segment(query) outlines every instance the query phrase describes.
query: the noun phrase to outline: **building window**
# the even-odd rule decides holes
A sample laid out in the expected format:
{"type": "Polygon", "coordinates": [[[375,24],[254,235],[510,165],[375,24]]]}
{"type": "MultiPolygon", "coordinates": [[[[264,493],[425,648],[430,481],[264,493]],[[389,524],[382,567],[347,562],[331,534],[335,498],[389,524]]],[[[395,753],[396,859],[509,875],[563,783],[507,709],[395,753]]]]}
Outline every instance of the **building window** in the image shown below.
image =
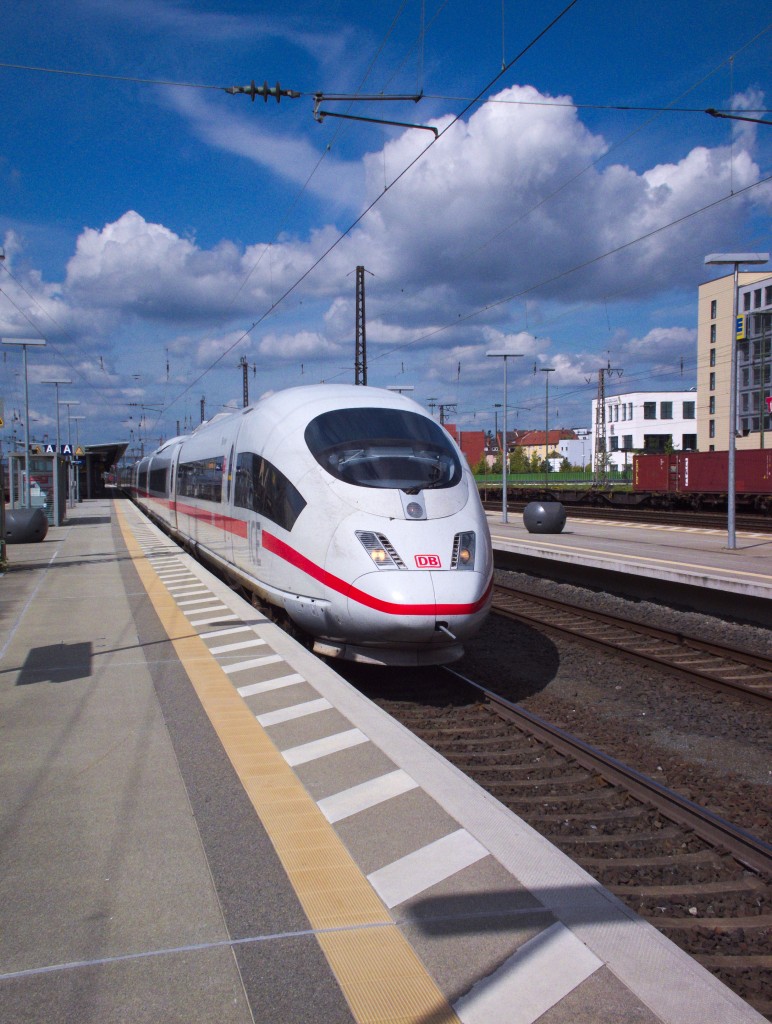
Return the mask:
{"type": "Polygon", "coordinates": [[[710,325],[710,343],[715,345],[717,338],[717,325],[714,323],[710,325]]]}
{"type": "Polygon", "coordinates": [[[709,414],[714,415],[716,411],[716,401],[715,396],[709,396],[709,414]]]}
{"type": "Polygon", "coordinates": [[[715,320],[717,316],[717,300],[715,299],[711,301],[710,310],[710,318],[715,320]]]}
{"type": "Polygon", "coordinates": [[[709,424],[709,438],[715,438],[715,421],[710,419],[709,424]]]}
{"type": "Polygon", "coordinates": [[[633,435],[623,435],[623,448],[628,451],[633,449],[633,435]]]}
{"type": "Polygon", "coordinates": [[[713,347],[710,351],[710,366],[713,367],[716,365],[716,349],[713,347]]]}
{"type": "Polygon", "coordinates": [[[656,402],[644,402],[644,419],[651,420],[656,419],[656,402]]]}
{"type": "Polygon", "coordinates": [[[663,452],[672,447],[672,435],[668,434],[659,434],[655,435],[644,435],[644,451],[649,452],[663,452]]]}
{"type": "Polygon", "coordinates": [[[761,288],[754,290],[753,295],[753,305],[754,309],[759,309],[761,306],[761,300],[762,292],[761,288]]]}
{"type": "Polygon", "coordinates": [[[664,401],[660,403],[660,420],[672,419],[672,415],[673,405],[672,401],[664,401]]]}
{"type": "Polygon", "coordinates": [[[751,307],[751,293],[752,292],[748,291],[743,294],[743,307],[744,311],[749,311],[751,307]]]}
{"type": "Polygon", "coordinates": [[[765,287],[765,298],[764,302],[765,306],[772,305],[772,285],[765,287]]]}
{"type": "Polygon", "coordinates": [[[631,420],[633,419],[633,403],[631,402],[629,403],[628,404],[628,419],[631,420]]]}
{"type": "Polygon", "coordinates": [[[716,385],[716,376],[715,372],[711,372],[709,376],[709,389],[714,392],[716,385]]]}
{"type": "Polygon", "coordinates": [[[697,446],[697,434],[684,434],[682,437],[682,450],[696,450],[697,446]]]}
{"type": "Polygon", "coordinates": [[[695,419],[695,401],[684,401],[683,404],[683,408],[682,419],[695,419]]]}
{"type": "Polygon", "coordinates": [[[618,437],[613,435],[610,439],[610,447],[611,451],[619,451],[619,446],[618,437]]]}

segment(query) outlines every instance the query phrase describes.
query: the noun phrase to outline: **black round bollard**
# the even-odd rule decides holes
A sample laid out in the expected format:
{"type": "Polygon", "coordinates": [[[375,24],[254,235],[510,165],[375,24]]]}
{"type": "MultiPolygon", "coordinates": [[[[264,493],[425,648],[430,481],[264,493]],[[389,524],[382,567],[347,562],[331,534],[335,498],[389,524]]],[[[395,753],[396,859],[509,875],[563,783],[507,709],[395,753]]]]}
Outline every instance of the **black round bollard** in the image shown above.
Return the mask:
{"type": "Polygon", "coordinates": [[[42,508],[24,509],[5,509],[5,540],[7,544],[20,543],[31,543],[41,541],[45,538],[48,530],[48,521],[45,513],[42,508]]]}
{"type": "Polygon", "coordinates": [[[566,521],[566,512],[562,503],[553,501],[545,502],[530,502],[523,511],[523,521],[529,533],[558,533],[562,531],[566,521]]]}

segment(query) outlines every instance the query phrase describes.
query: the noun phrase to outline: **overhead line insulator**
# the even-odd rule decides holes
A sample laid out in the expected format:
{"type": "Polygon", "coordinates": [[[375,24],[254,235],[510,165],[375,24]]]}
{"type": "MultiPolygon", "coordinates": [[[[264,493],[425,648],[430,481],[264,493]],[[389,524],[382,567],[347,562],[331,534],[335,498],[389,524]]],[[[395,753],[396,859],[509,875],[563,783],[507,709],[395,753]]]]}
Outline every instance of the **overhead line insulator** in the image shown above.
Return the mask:
{"type": "Polygon", "coordinates": [[[253,103],[256,96],[262,96],[267,104],[269,96],[275,98],[278,104],[282,95],[290,98],[298,98],[303,94],[294,90],[282,89],[278,80],[275,87],[269,87],[266,80],[262,86],[257,86],[253,79],[249,86],[237,86],[227,87],[223,90],[232,95],[243,94],[251,97],[253,103]]]}

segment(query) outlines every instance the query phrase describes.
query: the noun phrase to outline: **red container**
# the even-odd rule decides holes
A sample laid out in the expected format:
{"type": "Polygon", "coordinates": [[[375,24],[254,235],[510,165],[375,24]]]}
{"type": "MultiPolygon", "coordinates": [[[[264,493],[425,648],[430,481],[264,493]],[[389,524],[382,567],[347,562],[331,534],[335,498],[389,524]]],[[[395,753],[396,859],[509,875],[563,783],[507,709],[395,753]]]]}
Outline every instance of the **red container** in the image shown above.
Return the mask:
{"type": "MultiPolygon", "coordinates": [[[[728,452],[686,452],[673,454],[641,455],[634,456],[633,467],[634,490],[648,492],[671,492],[679,494],[726,494],[728,490],[728,452]]],[[[761,495],[772,494],[772,448],[735,451],[735,490],[737,494],[761,495]]]]}
{"type": "Polygon", "coordinates": [[[672,454],[653,454],[651,455],[634,455],[633,460],[633,486],[635,491],[654,492],[667,492],[675,489],[676,481],[676,456],[672,454]]]}

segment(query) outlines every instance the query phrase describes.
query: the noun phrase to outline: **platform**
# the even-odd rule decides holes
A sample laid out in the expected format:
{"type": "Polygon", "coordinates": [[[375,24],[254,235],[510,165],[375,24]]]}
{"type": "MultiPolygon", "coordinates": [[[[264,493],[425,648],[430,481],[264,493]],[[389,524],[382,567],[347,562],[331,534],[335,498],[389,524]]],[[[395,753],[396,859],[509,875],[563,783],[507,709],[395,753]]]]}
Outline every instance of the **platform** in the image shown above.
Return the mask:
{"type": "Polygon", "coordinates": [[[0,885],[0,1020],[24,1022],[257,1024],[378,1024],[592,1024],[750,1024],[764,1019],[535,832],[250,607],[153,527],[129,502],[85,501],[40,544],[9,547],[10,569],[0,580],[0,722],[2,726],[0,885]]]}
{"type": "Polygon", "coordinates": [[[572,518],[569,506],[563,532],[553,534],[529,533],[524,524],[522,513],[508,512],[508,522],[503,524],[500,512],[487,515],[498,566],[529,570],[542,561],[550,575],[559,575],[570,582],[578,582],[631,592],[644,599],[679,601],[695,610],[737,616],[767,626],[772,622],[772,533],[736,531],[736,548],[727,548],[727,531],[695,527],[689,528],[611,519],[572,518]]]}

